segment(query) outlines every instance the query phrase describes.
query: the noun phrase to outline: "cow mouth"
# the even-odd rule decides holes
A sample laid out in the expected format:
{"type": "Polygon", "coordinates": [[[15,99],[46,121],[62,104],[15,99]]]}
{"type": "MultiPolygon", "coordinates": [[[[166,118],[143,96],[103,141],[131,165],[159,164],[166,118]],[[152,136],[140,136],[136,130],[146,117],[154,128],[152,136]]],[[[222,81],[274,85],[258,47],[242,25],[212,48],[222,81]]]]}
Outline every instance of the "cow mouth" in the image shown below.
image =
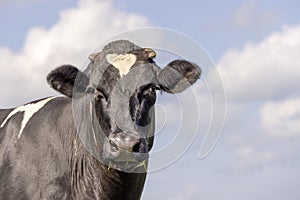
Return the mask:
{"type": "Polygon", "coordinates": [[[107,167],[108,170],[113,169],[120,171],[122,171],[128,173],[145,173],[147,172],[148,164],[148,160],[142,160],[144,161],[137,162],[133,162],[129,161],[125,162],[121,162],[109,161],[109,162],[107,165],[106,163],[107,167]]]}

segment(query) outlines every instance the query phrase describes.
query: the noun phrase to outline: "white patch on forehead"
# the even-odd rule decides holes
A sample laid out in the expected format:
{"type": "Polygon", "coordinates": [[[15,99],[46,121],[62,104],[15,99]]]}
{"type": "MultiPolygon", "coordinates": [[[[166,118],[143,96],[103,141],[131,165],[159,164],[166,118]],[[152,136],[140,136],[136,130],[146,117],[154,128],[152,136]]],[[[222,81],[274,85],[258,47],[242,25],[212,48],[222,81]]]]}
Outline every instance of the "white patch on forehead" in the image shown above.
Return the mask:
{"type": "Polygon", "coordinates": [[[0,127],[2,128],[10,118],[14,115],[19,112],[24,112],[23,119],[21,123],[21,127],[19,131],[19,133],[17,139],[19,139],[26,125],[33,115],[37,112],[48,102],[57,97],[52,97],[45,99],[38,102],[34,103],[27,104],[16,108],[9,114],[3,122],[0,127]]]}
{"type": "Polygon", "coordinates": [[[106,57],[107,62],[111,64],[118,69],[121,77],[127,74],[131,68],[135,63],[137,59],[137,57],[133,54],[124,54],[126,55],[120,54],[108,54],[106,57]]]}

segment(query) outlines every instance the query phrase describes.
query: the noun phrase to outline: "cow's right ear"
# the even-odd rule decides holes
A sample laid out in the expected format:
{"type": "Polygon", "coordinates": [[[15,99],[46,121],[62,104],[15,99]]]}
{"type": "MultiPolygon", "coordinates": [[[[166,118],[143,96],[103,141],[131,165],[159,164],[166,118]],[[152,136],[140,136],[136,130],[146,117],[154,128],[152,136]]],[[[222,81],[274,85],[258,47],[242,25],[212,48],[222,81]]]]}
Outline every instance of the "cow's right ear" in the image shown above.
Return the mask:
{"type": "Polygon", "coordinates": [[[86,89],[89,82],[88,78],[85,74],[80,71],[75,67],[70,65],[64,65],[62,66],[57,68],[50,72],[47,77],[47,81],[51,87],[59,92],[64,95],[71,98],[76,94],[73,93],[81,93],[85,92],[86,89]],[[76,81],[76,86],[74,89],[75,79],[76,81]]]}

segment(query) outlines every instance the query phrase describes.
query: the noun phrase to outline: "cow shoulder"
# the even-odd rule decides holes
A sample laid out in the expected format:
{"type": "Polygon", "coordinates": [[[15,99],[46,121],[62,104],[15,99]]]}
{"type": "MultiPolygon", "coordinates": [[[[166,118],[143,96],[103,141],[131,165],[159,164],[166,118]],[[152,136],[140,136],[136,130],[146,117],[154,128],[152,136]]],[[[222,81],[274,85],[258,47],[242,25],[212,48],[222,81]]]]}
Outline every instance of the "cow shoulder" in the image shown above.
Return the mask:
{"type": "Polygon", "coordinates": [[[2,123],[9,114],[13,109],[1,109],[0,112],[0,124],[2,124],[2,123]]]}
{"type": "Polygon", "coordinates": [[[0,129],[4,129],[10,122],[14,124],[18,124],[19,126],[18,134],[17,135],[17,139],[19,139],[27,125],[33,116],[39,112],[46,104],[58,97],[49,97],[47,98],[31,102],[21,106],[17,107],[14,109],[8,110],[4,112],[5,113],[1,115],[1,118],[0,129]]]}

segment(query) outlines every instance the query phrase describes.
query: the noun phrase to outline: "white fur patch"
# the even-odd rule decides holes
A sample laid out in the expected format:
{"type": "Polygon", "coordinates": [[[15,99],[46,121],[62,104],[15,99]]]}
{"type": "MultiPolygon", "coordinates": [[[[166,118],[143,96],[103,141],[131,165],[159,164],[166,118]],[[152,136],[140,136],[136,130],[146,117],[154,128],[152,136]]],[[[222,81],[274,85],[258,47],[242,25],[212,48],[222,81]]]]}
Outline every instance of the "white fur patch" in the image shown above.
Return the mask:
{"type": "Polygon", "coordinates": [[[111,64],[118,69],[121,77],[127,74],[131,68],[135,63],[137,58],[134,54],[124,54],[126,55],[120,54],[108,54],[106,57],[107,62],[111,64]]]}
{"type": "Polygon", "coordinates": [[[2,128],[10,118],[14,115],[19,112],[24,112],[23,119],[21,123],[21,127],[17,138],[18,140],[20,138],[23,131],[26,125],[33,115],[37,112],[48,102],[57,97],[51,97],[46,99],[45,99],[38,102],[25,105],[15,108],[6,118],[3,122],[0,127],[2,128]]]}

